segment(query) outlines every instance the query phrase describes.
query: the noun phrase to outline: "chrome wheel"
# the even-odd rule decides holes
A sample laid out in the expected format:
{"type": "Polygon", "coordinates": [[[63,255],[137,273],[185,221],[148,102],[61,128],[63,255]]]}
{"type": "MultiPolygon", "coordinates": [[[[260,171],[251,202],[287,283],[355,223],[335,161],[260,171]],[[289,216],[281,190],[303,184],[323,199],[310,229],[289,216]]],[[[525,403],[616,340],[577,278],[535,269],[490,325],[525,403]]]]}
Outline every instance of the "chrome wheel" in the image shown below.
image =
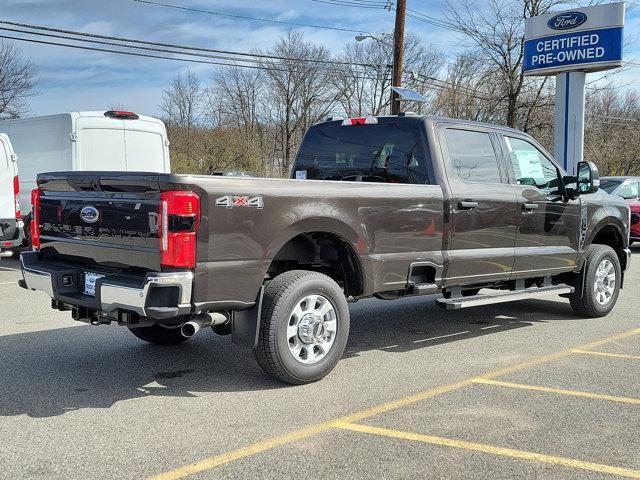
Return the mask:
{"type": "Polygon", "coordinates": [[[598,266],[595,274],[594,287],[594,293],[597,303],[604,306],[610,303],[615,291],[616,281],[616,271],[613,263],[608,259],[604,259],[598,266]]]}
{"type": "Polygon", "coordinates": [[[289,350],[294,359],[303,364],[315,364],[324,358],[332,347],[335,341],[338,321],[334,305],[325,297],[321,295],[307,295],[298,302],[290,315],[287,330],[287,335],[289,350]]]}

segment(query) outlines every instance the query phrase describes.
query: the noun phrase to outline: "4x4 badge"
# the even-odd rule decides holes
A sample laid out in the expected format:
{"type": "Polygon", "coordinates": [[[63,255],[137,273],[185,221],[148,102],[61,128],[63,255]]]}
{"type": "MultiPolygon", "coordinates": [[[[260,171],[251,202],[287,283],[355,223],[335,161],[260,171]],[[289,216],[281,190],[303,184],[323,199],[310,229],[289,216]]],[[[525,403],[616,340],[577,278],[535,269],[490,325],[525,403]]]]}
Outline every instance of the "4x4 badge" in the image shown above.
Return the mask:
{"type": "Polygon", "coordinates": [[[215,204],[217,206],[222,206],[227,208],[240,207],[250,207],[255,208],[262,209],[264,205],[262,196],[255,196],[233,195],[227,195],[216,199],[215,204]]]}

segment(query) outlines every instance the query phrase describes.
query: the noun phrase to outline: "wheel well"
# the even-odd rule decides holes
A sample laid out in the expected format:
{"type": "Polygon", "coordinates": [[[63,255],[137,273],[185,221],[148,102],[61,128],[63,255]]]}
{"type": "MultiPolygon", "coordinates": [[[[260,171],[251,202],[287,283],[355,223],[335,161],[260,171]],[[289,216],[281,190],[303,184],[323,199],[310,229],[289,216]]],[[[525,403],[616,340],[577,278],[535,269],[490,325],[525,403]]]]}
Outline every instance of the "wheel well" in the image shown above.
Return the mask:
{"type": "Polygon", "coordinates": [[[613,225],[606,225],[599,230],[594,237],[591,243],[594,244],[598,244],[607,245],[614,249],[620,261],[622,269],[625,270],[627,258],[624,251],[624,243],[622,235],[617,227],[613,225]]]}
{"type": "Polygon", "coordinates": [[[320,232],[309,232],[297,236],[288,241],[280,250],[272,262],[267,273],[268,277],[272,278],[286,271],[300,269],[315,271],[325,274],[337,282],[344,289],[346,296],[357,296],[362,294],[364,289],[362,269],[358,256],[350,244],[341,237],[332,233],[320,232]]]}

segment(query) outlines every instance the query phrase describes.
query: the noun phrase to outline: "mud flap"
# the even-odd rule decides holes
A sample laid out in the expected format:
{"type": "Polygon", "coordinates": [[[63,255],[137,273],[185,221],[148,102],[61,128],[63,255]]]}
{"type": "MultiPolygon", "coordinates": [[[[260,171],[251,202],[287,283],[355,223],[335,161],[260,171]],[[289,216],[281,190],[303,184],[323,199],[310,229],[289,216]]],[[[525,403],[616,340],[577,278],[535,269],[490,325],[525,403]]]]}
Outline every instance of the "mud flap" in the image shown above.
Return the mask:
{"type": "Polygon", "coordinates": [[[262,286],[253,308],[248,310],[232,311],[232,340],[234,344],[255,349],[258,342],[264,286],[262,286]]]}

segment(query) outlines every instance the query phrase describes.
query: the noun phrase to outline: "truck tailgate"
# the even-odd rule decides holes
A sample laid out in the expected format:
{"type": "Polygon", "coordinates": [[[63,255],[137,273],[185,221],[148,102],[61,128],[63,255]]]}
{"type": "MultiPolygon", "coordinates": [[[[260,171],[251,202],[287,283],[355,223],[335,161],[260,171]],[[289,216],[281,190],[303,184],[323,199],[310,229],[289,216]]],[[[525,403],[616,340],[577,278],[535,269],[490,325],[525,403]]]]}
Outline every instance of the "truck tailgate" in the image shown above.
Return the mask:
{"type": "Polygon", "coordinates": [[[38,223],[41,245],[40,251],[43,259],[68,261],[94,267],[147,271],[161,271],[159,219],[160,191],[158,174],[120,174],[93,172],[72,173],[46,174],[39,176],[40,202],[38,223]]]}

